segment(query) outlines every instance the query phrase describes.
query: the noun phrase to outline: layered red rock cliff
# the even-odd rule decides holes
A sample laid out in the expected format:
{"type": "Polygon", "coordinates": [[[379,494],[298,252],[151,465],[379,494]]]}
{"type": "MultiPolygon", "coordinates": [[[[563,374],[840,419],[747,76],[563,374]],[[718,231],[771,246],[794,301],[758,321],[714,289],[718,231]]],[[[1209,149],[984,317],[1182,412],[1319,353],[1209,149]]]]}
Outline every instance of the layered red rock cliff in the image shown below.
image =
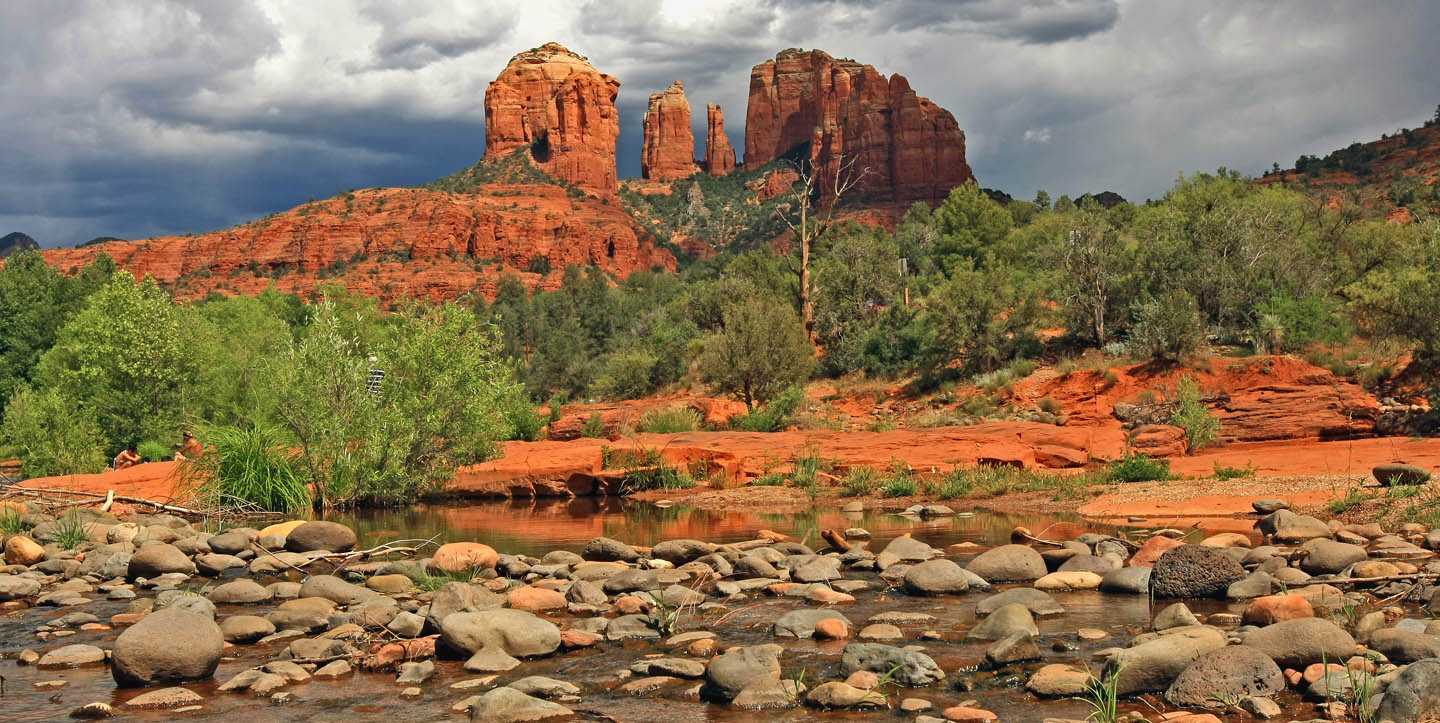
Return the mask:
{"type": "Polygon", "coordinates": [[[620,84],[618,80],[595,69],[586,59],[553,42],[514,56],[486,92],[486,157],[501,155],[528,147],[536,163],[553,176],[600,195],[614,195],[618,189],[615,152],[619,131],[619,116],[614,103],[620,84]]]}
{"type": "Polygon", "coordinates": [[[255,294],[274,284],[279,290],[307,294],[323,283],[338,282],[359,293],[386,299],[410,296],[452,300],[474,290],[492,299],[500,275],[516,272],[529,287],[551,288],[560,276],[529,273],[538,258],[557,271],[568,265],[595,265],[622,278],[636,270],[676,267],[673,255],[653,245],[630,216],[614,204],[588,197],[572,198],[561,186],[540,184],[490,184],[468,194],[413,188],[370,189],[307,204],[263,220],[203,235],[167,237],[46,251],[46,260],[64,272],[76,270],[102,251],[138,277],[148,274],[183,297],[200,297],[212,291],[255,294]]]}
{"type": "Polygon", "coordinates": [[[694,147],[690,107],[685,95],[682,83],[676,80],[664,92],[650,95],[648,109],[643,120],[644,141],[641,164],[642,177],[653,180],[672,180],[689,176],[695,172],[694,147]]]}
{"type": "Polygon", "coordinates": [[[708,104],[707,109],[707,119],[708,125],[704,166],[707,173],[714,176],[722,176],[731,172],[736,164],[736,155],[724,130],[724,118],[722,108],[716,104],[708,104]]]}
{"type": "Polygon", "coordinates": [[[873,202],[938,201],[973,175],[965,160],[965,137],[951,113],[915,93],[905,78],[897,74],[888,79],[870,66],[851,60],[838,60],[823,52],[788,49],[752,69],[747,113],[745,165],[754,168],[774,160],[802,143],[810,142],[810,157],[820,178],[821,194],[828,194],[842,165],[854,161],[853,171],[866,171],[858,190],[873,202]]]}

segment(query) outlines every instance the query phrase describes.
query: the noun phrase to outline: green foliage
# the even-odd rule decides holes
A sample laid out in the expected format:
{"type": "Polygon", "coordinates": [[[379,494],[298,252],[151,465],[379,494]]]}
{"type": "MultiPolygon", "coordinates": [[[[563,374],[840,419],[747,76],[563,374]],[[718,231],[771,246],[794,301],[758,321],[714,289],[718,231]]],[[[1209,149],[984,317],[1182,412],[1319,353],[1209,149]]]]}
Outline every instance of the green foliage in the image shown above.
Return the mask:
{"type": "Polygon", "coordinates": [[[183,463],[182,476],[196,482],[200,494],[218,499],[223,504],[230,499],[254,505],[264,510],[294,514],[311,508],[312,500],[305,478],[288,448],[288,441],[280,431],[272,427],[243,427],[224,426],[205,429],[198,438],[207,446],[206,454],[183,463]]]}
{"type": "Polygon", "coordinates": [[[1326,504],[1327,510],[1333,514],[1340,515],[1372,499],[1371,495],[1358,488],[1350,488],[1344,498],[1332,500],[1326,504]]]}
{"type": "Polygon", "coordinates": [[[914,479],[907,476],[893,476],[883,482],[880,488],[880,496],[887,498],[891,498],[906,497],[915,495],[917,491],[917,485],[914,479]]]}
{"type": "Polygon", "coordinates": [[[934,335],[925,354],[928,363],[927,372],[935,374],[947,369],[958,359],[961,373],[969,374],[997,370],[1019,356],[1033,352],[1037,347],[1033,326],[1038,310],[1038,300],[1032,288],[1003,266],[992,266],[982,271],[971,270],[968,262],[960,262],[952,269],[951,278],[939,285],[928,297],[927,306],[934,335]]]}
{"type": "Polygon", "coordinates": [[[488,156],[470,167],[425,185],[424,187],[431,190],[470,194],[483,193],[486,184],[531,184],[564,185],[534,164],[531,148],[521,148],[504,155],[492,158],[488,156]]]}
{"type": "Polygon", "coordinates": [[[947,198],[934,213],[940,236],[933,253],[942,269],[953,276],[954,270],[973,268],[983,257],[986,252],[999,244],[1012,228],[1012,216],[978,187],[973,179],[952,190],[947,198]]]}
{"type": "Polygon", "coordinates": [[[744,401],[751,412],[773,398],[783,390],[808,378],[812,367],[810,356],[811,349],[797,315],[788,307],[778,306],[757,298],[739,300],[724,310],[722,328],[707,340],[701,362],[701,376],[709,384],[744,401]]]}
{"type": "Polygon", "coordinates": [[[1159,361],[1177,362],[1204,344],[1204,328],[1193,298],[1185,291],[1176,291],[1167,295],[1139,303],[1133,309],[1133,322],[1129,342],[1134,353],[1159,361]]]}
{"type": "Polygon", "coordinates": [[[22,512],[14,507],[6,506],[0,508],[0,535],[5,537],[27,533],[31,526],[25,522],[22,512]]]}
{"type": "Polygon", "coordinates": [[[149,462],[168,461],[173,457],[173,453],[170,447],[158,441],[152,439],[148,439],[140,442],[137,446],[137,454],[145,461],[149,462]]]}
{"type": "Polygon", "coordinates": [[[101,472],[108,462],[104,439],[98,426],[93,419],[76,405],[74,399],[56,389],[37,391],[23,386],[11,399],[5,410],[3,427],[0,427],[0,438],[21,457],[23,474],[28,477],[37,477],[101,472]]]}
{"type": "Polygon", "coordinates": [[[694,431],[700,428],[702,420],[699,413],[688,407],[679,406],[663,409],[653,410],[642,415],[636,426],[637,431],[643,433],[666,434],[694,431]]]}
{"type": "Polygon", "coordinates": [[[506,399],[500,411],[504,421],[505,427],[502,438],[508,440],[538,441],[546,422],[528,402],[524,397],[517,395],[506,399]]]}
{"type": "Polygon", "coordinates": [[[601,466],[620,464],[625,471],[620,493],[625,494],[660,489],[687,489],[695,486],[695,482],[688,474],[684,474],[666,461],[658,450],[642,447],[632,451],[612,452],[608,455],[609,460],[601,466]]]}
{"type": "Polygon", "coordinates": [[[605,437],[605,426],[602,414],[598,412],[593,412],[581,428],[581,436],[585,437],[598,438],[605,437]]]}
{"type": "Polygon", "coordinates": [[[731,424],[736,430],[755,432],[775,432],[786,426],[794,413],[804,401],[804,389],[798,385],[792,385],[771,400],[760,410],[732,418],[731,424]]]}
{"type": "Polygon", "coordinates": [[[1087,677],[1081,699],[1091,708],[1091,713],[1087,716],[1086,721],[1096,723],[1117,723],[1121,720],[1118,705],[1118,681],[1123,665],[1098,677],[1087,667],[1083,669],[1087,677]]]}
{"type": "Polygon", "coordinates": [[[1170,423],[1185,430],[1186,439],[1190,450],[1196,450],[1212,444],[1218,439],[1220,428],[1220,421],[1204,404],[1198,383],[1188,375],[1177,380],[1174,407],[1171,412],[1170,423]]]}
{"type": "Polygon", "coordinates": [[[1352,311],[1362,332],[1372,337],[1396,339],[1416,345],[1419,358],[1433,368],[1440,363],[1440,325],[1434,322],[1440,315],[1440,295],[1435,292],[1440,286],[1440,221],[1427,224],[1429,239],[1413,260],[1413,265],[1375,270],[1347,289],[1352,311]]]}
{"type": "Polygon", "coordinates": [[[1213,475],[1216,479],[1224,481],[1233,479],[1250,478],[1255,476],[1257,470],[1252,461],[1247,463],[1245,467],[1241,468],[1225,466],[1221,466],[1217,460],[1213,465],[1213,475]]]}
{"type": "Polygon", "coordinates": [[[873,467],[863,466],[851,468],[841,482],[842,496],[857,497],[872,494],[878,484],[879,474],[873,467]]]}
{"type": "Polygon", "coordinates": [[[408,307],[394,318],[394,330],[372,349],[345,333],[346,324],[333,301],[321,302],[306,338],[292,345],[276,362],[271,378],[284,392],[276,406],[283,427],[300,445],[295,461],[323,507],[363,502],[380,504],[408,502],[437,487],[457,466],[481,461],[494,451],[494,441],[528,432],[529,419],[542,422],[525,400],[509,366],[500,358],[495,328],[479,323],[468,308],[455,305],[408,307]],[[377,393],[367,391],[371,355],[386,374],[377,393]]]}
{"type": "Polygon", "coordinates": [[[1275,295],[1256,307],[1256,324],[1252,335],[1259,353],[1277,353],[1297,350],[1316,342],[1339,344],[1350,337],[1348,321],[1342,314],[1339,302],[1313,296],[1297,300],[1283,295],[1275,295]]]}
{"type": "Polygon", "coordinates": [[[49,536],[53,542],[61,548],[67,550],[74,550],[89,540],[87,526],[78,512],[71,510],[57,518],[49,532],[49,536]]]}
{"type": "Polygon", "coordinates": [[[88,296],[105,283],[114,271],[114,264],[108,255],[102,254],[76,276],[66,278],[46,263],[40,251],[28,250],[9,256],[0,270],[0,326],[0,408],[4,407],[19,387],[29,382],[42,355],[54,344],[60,328],[82,308],[88,296]]]}
{"type": "Polygon", "coordinates": [[[813,267],[817,292],[815,298],[815,330],[824,353],[823,366],[827,372],[839,375],[867,367],[866,348],[870,334],[895,300],[900,279],[898,268],[898,245],[891,236],[878,229],[862,229],[852,225],[831,234],[817,249],[818,260],[813,267]]]}
{"type": "Polygon", "coordinates": [[[1107,478],[1111,481],[1120,483],[1169,480],[1173,478],[1169,468],[1168,460],[1152,458],[1140,453],[1133,453],[1112,462],[1107,466],[1105,473],[1107,478]]]}

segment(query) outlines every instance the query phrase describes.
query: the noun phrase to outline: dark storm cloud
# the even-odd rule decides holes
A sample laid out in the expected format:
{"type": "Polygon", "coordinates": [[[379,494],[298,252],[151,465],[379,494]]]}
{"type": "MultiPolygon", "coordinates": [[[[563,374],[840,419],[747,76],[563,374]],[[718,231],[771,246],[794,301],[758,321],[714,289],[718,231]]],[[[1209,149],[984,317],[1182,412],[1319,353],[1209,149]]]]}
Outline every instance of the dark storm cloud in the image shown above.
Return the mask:
{"type": "Polygon", "coordinates": [[[578,3],[566,0],[337,0],[299,3],[276,0],[56,0],[0,4],[0,233],[23,229],[48,246],[107,234],[134,237],[223,227],[351,187],[418,184],[473,163],[482,153],[484,89],[514,53],[556,39],[621,80],[620,175],[636,175],[647,97],[682,79],[692,106],[698,156],[703,153],[706,103],[723,104],[732,145],[742,149],[749,68],[787,47],[819,48],[906,76],[917,91],[953,112],[968,137],[970,161],[982,183],[1028,197],[1039,187],[1057,194],[1112,189],[1136,200],[1161,195],[1178,173],[1225,165],[1250,172],[1422,122],[1440,101],[1440,47],[1429,37],[1440,24],[1440,5],[1415,0],[1370,4],[1325,0],[1187,2],[1183,0],[615,0],[578,3]]]}

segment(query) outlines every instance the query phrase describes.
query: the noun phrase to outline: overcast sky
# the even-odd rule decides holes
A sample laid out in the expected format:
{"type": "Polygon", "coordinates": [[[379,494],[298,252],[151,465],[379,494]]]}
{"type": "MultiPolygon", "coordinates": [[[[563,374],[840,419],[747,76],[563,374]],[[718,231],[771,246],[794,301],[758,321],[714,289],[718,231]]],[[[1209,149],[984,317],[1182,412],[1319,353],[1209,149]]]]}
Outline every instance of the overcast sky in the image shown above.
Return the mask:
{"type": "Polygon", "coordinates": [[[819,48],[907,76],[914,89],[951,111],[967,134],[970,162],[981,183],[1028,199],[1040,187],[1054,195],[1111,189],[1136,202],[1161,195],[1179,173],[1226,166],[1250,173],[1425,121],[1440,102],[1440,3],[1297,0],[879,0],[597,0],[593,2],[470,0],[16,0],[0,4],[0,231],[24,230],[49,248],[107,234],[130,238],[220,228],[353,187],[419,184],[471,164],[483,154],[485,88],[515,53],[555,39],[621,80],[619,174],[638,175],[641,122],[648,95],[682,79],[691,102],[699,155],[703,153],[706,102],[722,103],[732,144],[742,151],[749,68],[787,47],[819,48]]]}

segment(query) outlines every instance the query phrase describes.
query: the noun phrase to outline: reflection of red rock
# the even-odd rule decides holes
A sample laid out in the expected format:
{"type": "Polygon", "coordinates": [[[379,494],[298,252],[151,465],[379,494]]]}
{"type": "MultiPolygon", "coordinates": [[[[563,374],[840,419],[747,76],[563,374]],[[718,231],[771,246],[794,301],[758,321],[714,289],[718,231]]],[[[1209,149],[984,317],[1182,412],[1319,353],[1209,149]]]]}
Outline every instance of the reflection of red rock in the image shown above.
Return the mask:
{"type": "Polygon", "coordinates": [[[647,179],[662,180],[672,180],[692,175],[696,169],[694,158],[694,140],[691,128],[691,112],[681,81],[676,81],[663,92],[651,95],[648,109],[643,120],[644,139],[641,164],[642,176],[647,179]]]}
{"type": "Polygon", "coordinates": [[[869,169],[858,191],[873,201],[939,201],[954,187],[973,177],[965,158],[965,136],[950,113],[912,91],[906,79],[898,74],[887,79],[872,67],[850,60],[838,60],[823,52],[788,49],[752,69],[746,122],[745,165],[753,169],[780,157],[799,144],[810,142],[810,158],[816,166],[821,196],[828,195],[843,161],[855,161],[855,169],[869,169]]]}
{"type": "Polygon", "coordinates": [[[211,291],[255,294],[273,284],[278,290],[309,294],[321,283],[338,282],[359,293],[389,299],[406,296],[452,300],[474,289],[493,299],[496,282],[503,273],[517,273],[529,286],[551,288],[558,283],[558,274],[548,279],[526,272],[534,258],[546,259],[555,270],[570,265],[596,265],[618,277],[657,266],[674,269],[673,255],[655,247],[633,219],[617,206],[591,198],[571,198],[562,187],[541,184],[511,185],[490,184],[466,194],[409,188],[367,189],[301,206],[263,220],[197,236],[177,236],[46,251],[46,260],[64,272],[73,272],[103,251],[139,277],[148,274],[183,297],[200,297],[211,291]]]}
{"type": "Polygon", "coordinates": [[[704,164],[706,172],[713,176],[723,176],[732,171],[736,164],[736,155],[724,130],[724,118],[722,108],[716,104],[707,105],[707,128],[706,151],[704,164]]]}
{"type": "Polygon", "coordinates": [[[620,84],[614,77],[598,72],[587,60],[554,42],[516,55],[486,90],[486,156],[498,156],[528,146],[539,165],[556,177],[587,190],[611,196],[618,190],[614,149],[619,135],[619,118],[614,103],[620,84]]]}

